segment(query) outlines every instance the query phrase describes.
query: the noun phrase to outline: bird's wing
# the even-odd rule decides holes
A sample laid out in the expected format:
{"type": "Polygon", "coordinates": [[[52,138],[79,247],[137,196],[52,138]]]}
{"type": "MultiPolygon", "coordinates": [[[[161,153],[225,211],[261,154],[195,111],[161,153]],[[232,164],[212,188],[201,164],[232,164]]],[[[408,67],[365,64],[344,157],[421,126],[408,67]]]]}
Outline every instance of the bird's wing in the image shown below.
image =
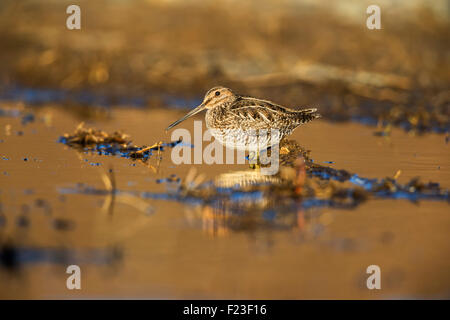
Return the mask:
{"type": "Polygon", "coordinates": [[[264,100],[254,99],[250,99],[246,100],[240,100],[239,103],[231,107],[229,111],[231,116],[230,120],[240,127],[245,127],[251,129],[268,129],[276,127],[276,125],[289,120],[289,116],[292,111],[289,110],[283,107],[264,100]]]}

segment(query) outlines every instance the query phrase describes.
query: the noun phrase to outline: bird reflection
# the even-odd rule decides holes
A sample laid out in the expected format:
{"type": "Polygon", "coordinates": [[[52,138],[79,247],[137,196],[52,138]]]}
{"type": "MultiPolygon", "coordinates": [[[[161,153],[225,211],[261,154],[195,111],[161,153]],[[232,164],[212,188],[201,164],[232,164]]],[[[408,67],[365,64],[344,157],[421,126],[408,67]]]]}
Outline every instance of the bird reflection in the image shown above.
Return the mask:
{"type": "Polygon", "coordinates": [[[291,167],[282,167],[279,174],[273,175],[262,174],[260,170],[247,170],[224,173],[217,176],[214,181],[214,189],[219,190],[219,195],[210,197],[210,201],[205,201],[194,209],[187,207],[187,215],[191,221],[201,221],[202,229],[209,235],[213,237],[227,236],[232,232],[239,232],[254,233],[264,230],[292,230],[296,232],[302,232],[305,228],[306,222],[304,214],[304,210],[301,206],[301,190],[305,175],[305,167],[303,159],[300,155],[291,167]]]}
{"type": "Polygon", "coordinates": [[[270,201],[264,201],[260,203],[261,207],[257,205],[249,207],[246,203],[230,205],[225,201],[208,205],[203,205],[193,208],[186,208],[186,214],[191,222],[201,221],[201,227],[204,232],[212,237],[222,237],[230,235],[230,233],[237,233],[241,232],[249,234],[255,234],[261,231],[291,231],[295,233],[301,233],[305,231],[308,221],[305,217],[304,209],[299,206],[298,208],[287,208],[283,211],[278,208],[274,207],[270,201]]]}

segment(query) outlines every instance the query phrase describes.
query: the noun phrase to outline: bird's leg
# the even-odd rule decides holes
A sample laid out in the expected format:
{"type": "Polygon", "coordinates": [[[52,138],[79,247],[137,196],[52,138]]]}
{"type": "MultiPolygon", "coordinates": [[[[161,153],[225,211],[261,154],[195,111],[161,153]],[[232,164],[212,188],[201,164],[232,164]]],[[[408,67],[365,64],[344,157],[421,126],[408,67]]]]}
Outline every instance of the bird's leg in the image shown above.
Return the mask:
{"type": "Polygon", "coordinates": [[[250,151],[249,154],[249,161],[250,165],[249,165],[251,169],[256,169],[260,168],[260,158],[259,151],[250,151]]]}

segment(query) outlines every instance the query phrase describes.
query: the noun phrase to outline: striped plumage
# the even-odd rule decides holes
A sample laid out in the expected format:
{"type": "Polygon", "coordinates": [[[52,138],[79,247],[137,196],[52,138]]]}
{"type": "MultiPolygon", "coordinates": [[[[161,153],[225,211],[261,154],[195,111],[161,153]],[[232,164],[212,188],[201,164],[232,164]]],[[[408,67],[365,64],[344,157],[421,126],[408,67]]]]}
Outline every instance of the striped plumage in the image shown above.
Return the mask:
{"type": "Polygon", "coordinates": [[[208,128],[216,139],[227,147],[240,149],[255,150],[262,150],[275,144],[285,137],[291,134],[297,127],[314,119],[320,117],[315,108],[299,110],[294,110],[281,106],[270,101],[237,95],[227,88],[223,87],[214,87],[207,92],[202,104],[193,110],[181,119],[170,125],[168,129],[176,125],[191,116],[207,108],[205,120],[208,128]]]}

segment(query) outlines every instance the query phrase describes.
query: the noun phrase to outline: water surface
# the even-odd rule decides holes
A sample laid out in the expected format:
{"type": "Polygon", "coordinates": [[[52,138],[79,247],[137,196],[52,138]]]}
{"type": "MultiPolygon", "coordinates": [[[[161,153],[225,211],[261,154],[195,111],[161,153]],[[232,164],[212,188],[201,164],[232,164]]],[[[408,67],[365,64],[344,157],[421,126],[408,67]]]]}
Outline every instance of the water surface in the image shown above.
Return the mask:
{"type": "MultiPolygon", "coordinates": [[[[0,235],[2,266],[0,270],[1,298],[239,298],[258,299],[347,298],[448,297],[450,293],[450,218],[448,201],[394,199],[375,196],[351,209],[316,206],[304,207],[301,202],[286,207],[269,205],[273,199],[253,195],[251,199],[234,195],[230,200],[204,201],[198,198],[173,196],[166,178],[185,181],[191,165],[175,166],[170,159],[171,148],[164,149],[161,162],[154,154],[146,164],[126,158],[81,152],[57,142],[62,134],[72,132],[83,118],[61,106],[47,105],[29,110],[35,117],[23,123],[23,117],[12,114],[0,117],[0,235]],[[82,269],[82,291],[67,291],[65,267],[77,263],[82,269]],[[373,264],[380,265],[382,273],[382,291],[366,289],[366,268],[373,264]],[[123,196],[109,194],[101,176],[113,168],[116,186],[123,196]]],[[[334,124],[322,119],[296,130],[291,138],[308,150],[315,163],[351,172],[367,178],[393,177],[399,170],[398,183],[405,183],[419,175],[424,182],[438,182],[444,191],[450,187],[449,148],[443,135],[431,134],[417,137],[395,128],[388,137],[374,136],[375,128],[356,124],[334,124]]],[[[160,140],[171,141],[164,129],[184,112],[174,110],[117,109],[95,113],[85,125],[111,132],[120,129],[127,133],[136,145],[150,145],[160,140]]],[[[249,170],[248,165],[195,165],[197,172],[205,175],[204,181],[218,181],[226,174],[249,170]]],[[[183,126],[192,132],[193,120],[188,120],[183,126]]],[[[355,188],[348,180],[343,185],[355,188]]]]}

